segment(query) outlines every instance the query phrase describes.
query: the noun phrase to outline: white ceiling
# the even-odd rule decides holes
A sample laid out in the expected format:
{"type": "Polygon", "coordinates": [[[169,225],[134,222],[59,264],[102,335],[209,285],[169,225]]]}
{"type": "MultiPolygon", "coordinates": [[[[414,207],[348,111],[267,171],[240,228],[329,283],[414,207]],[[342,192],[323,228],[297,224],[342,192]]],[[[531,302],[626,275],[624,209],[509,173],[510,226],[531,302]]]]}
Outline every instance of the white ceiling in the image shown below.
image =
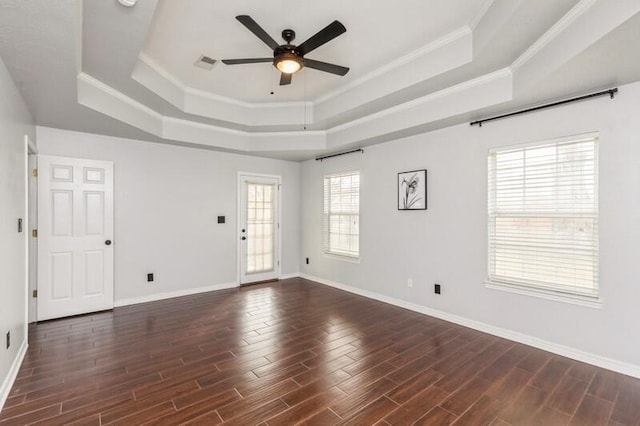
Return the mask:
{"type": "Polygon", "coordinates": [[[39,125],[205,148],[296,160],[311,158],[318,154],[377,143],[458,123],[492,113],[640,80],[640,2],[636,0],[473,0],[405,0],[401,7],[391,2],[244,0],[229,2],[218,0],[140,0],[134,8],[124,8],[115,0],[0,0],[0,55],[14,77],[39,125]],[[295,75],[292,86],[278,87],[278,75],[270,63],[230,66],[218,62],[210,72],[192,65],[201,53],[215,58],[270,57],[269,48],[234,19],[238,14],[249,14],[277,41],[283,28],[295,29],[297,45],[336,18],[347,27],[347,32],[307,56],[352,68],[345,78],[307,69],[295,75]]]}
{"type": "Polygon", "coordinates": [[[364,2],[337,0],[262,1],[250,0],[225,1],[221,0],[191,0],[184,2],[161,0],[159,4],[143,51],[178,79],[190,87],[249,102],[298,101],[305,99],[315,99],[400,57],[412,52],[454,30],[469,24],[480,12],[487,0],[403,0],[399,8],[398,3],[385,1],[364,2]],[[235,15],[251,15],[278,43],[285,44],[281,36],[282,29],[291,28],[297,33],[293,44],[299,44],[336,19],[345,25],[347,32],[309,54],[309,58],[351,67],[345,78],[307,68],[295,75],[293,85],[278,88],[279,74],[270,63],[228,66],[218,62],[210,73],[192,65],[201,54],[217,59],[272,57],[272,50],[236,20],[235,15]],[[273,88],[277,95],[269,95],[273,88]]]}

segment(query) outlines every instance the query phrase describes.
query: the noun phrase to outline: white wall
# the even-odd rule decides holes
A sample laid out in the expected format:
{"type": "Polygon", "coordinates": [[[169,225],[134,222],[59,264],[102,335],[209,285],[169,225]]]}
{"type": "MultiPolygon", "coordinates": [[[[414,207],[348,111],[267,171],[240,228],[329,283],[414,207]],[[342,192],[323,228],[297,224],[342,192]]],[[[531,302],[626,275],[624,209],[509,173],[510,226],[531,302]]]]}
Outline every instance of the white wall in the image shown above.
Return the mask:
{"type": "Polygon", "coordinates": [[[12,381],[11,375],[17,373],[12,368],[20,354],[20,350],[26,342],[27,310],[26,289],[26,248],[28,229],[26,210],[26,149],[24,138],[26,134],[33,140],[36,133],[32,118],[5,66],[0,58],[0,410],[12,381]],[[20,235],[17,231],[17,218],[24,218],[24,231],[20,235]],[[11,347],[6,351],[5,334],[11,331],[11,347]]]}
{"type": "Polygon", "coordinates": [[[278,175],[282,176],[282,274],[289,274],[299,271],[299,163],[225,153],[38,127],[39,149],[40,154],[113,161],[115,181],[115,304],[128,300],[237,282],[237,229],[236,225],[237,181],[239,171],[278,175]],[[145,278],[148,272],[155,273],[155,281],[149,284],[145,278]],[[217,224],[217,215],[226,215],[226,224],[217,224]]]}
{"type": "Polygon", "coordinates": [[[622,87],[614,101],[606,97],[489,123],[480,128],[464,124],[417,136],[366,148],[365,153],[340,157],[322,162],[308,161],[302,165],[302,218],[301,271],[307,274],[516,332],[592,354],[631,364],[640,372],[640,345],[638,341],[640,318],[640,95],[640,82],[622,87]],[[487,271],[487,153],[489,148],[549,139],[594,131],[600,132],[600,280],[602,307],[597,309],[487,289],[483,284],[487,271]],[[361,170],[361,262],[353,263],[334,259],[322,254],[322,174],[355,169],[361,170]],[[428,168],[428,211],[396,211],[396,172],[428,168]],[[432,293],[435,281],[443,285],[442,296],[432,293]],[[414,278],[414,288],[407,288],[407,278],[414,278]],[[310,265],[304,265],[304,257],[310,257],[310,265]]]}

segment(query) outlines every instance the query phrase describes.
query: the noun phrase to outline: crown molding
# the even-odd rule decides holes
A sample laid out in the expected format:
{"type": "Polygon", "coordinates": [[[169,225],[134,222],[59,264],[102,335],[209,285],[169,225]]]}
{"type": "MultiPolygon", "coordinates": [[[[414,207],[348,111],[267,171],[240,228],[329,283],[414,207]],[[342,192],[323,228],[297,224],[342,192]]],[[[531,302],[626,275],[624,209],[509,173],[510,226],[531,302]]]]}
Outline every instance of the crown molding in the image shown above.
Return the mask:
{"type": "Polygon", "coordinates": [[[272,132],[254,133],[201,123],[188,120],[165,116],[85,73],[80,73],[77,77],[78,99],[79,104],[111,117],[161,138],[211,147],[241,152],[260,151],[321,150],[326,148],[326,132],[322,131],[288,132],[272,132]]]}
{"type": "Polygon", "coordinates": [[[474,17],[469,24],[469,26],[473,31],[476,28],[485,16],[488,11],[493,4],[494,4],[495,0],[485,0],[485,1],[482,6],[474,17]]]}
{"type": "MultiPolygon", "coordinates": [[[[305,122],[305,102],[269,103],[250,103],[196,89],[186,85],[167,70],[144,53],[140,53],[135,67],[131,77],[136,81],[185,113],[228,122],[250,127],[255,126],[303,126],[305,122]]],[[[306,102],[307,123],[311,123],[313,116],[313,106],[312,102],[306,102]]]]}
{"type": "Polygon", "coordinates": [[[134,100],[84,72],[77,75],[77,91],[78,103],[154,135],[161,136],[162,130],[162,115],[154,110],[141,103],[134,100]]]}
{"type": "MultiPolygon", "coordinates": [[[[246,153],[298,151],[313,153],[324,150],[376,143],[394,136],[416,132],[430,124],[513,100],[517,90],[531,85],[553,72],[561,64],[576,56],[587,47],[640,11],[640,3],[636,0],[620,0],[612,4],[606,0],[582,0],[508,67],[413,99],[339,124],[326,130],[306,131],[250,132],[165,116],[132,99],[85,73],[78,74],[78,103],[164,139],[246,153]]],[[[433,71],[437,73],[454,64],[471,60],[473,33],[470,27],[465,27],[430,45],[400,59],[395,63],[360,80],[348,92],[323,98],[322,102],[316,101],[312,112],[316,118],[339,114],[368,99],[366,96],[380,97],[380,91],[371,94],[369,85],[378,84],[389,76],[398,74],[391,66],[400,66],[399,70],[413,67],[416,63],[421,65],[412,77],[429,78],[429,61],[444,59],[444,68],[433,71]],[[367,93],[357,93],[361,89],[367,93]]],[[[220,99],[214,95],[191,91],[168,74],[151,68],[145,63],[146,70],[154,71],[148,76],[158,76],[161,85],[168,81],[175,92],[166,96],[178,103],[183,100],[186,111],[205,110],[220,99]],[[185,98],[186,93],[199,95],[185,98]]],[[[282,110],[275,103],[264,108],[250,107],[238,103],[220,102],[217,108],[232,115],[257,114],[269,124],[264,128],[272,128],[282,110]]],[[[293,103],[284,107],[300,108],[301,103],[293,103]]],[[[413,80],[403,80],[402,85],[413,80]]]]}
{"type": "Polygon", "coordinates": [[[603,0],[582,0],[537,40],[518,58],[512,63],[511,67],[515,76],[516,92],[522,91],[533,86],[543,78],[556,70],[640,12],[640,0],[621,0],[617,1],[603,0]]]}
{"type": "Polygon", "coordinates": [[[315,152],[350,144],[363,142],[371,138],[416,127],[434,121],[505,101],[511,99],[512,76],[510,70],[504,69],[451,87],[325,131],[251,132],[226,128],[163,115],[85,73],[78,74],[78,103],[164,139],[246,153],[297,151],[315,152]]]}
{"type": "Polygon", "coordinates": [[[387,116],[405,112],[409,110],[445,97],[460,93],[472,88],[490,83],[498,79],[511,78],[511,69],[505,68],[495,72],[470,80],[404,103],[350,122],[336,126],[328,130],[330,134],[368,122],[378,120],[387,116]]]}
{"type": "Polygon", "coordinates": [[[144,52],[139,54],[137,63],[132,74],[133,79],[185,113],[219,120],[249,127],[256,126],[303,126],[338,117],[347,110],[359,107],[374,100],[396,92],[470,62],[472,57],[473,34],[469,26],[464,26],[428,44],[381,67],[338,89],[319,98],[312,102],[254,103],[242,101],[187,86],[165,68],[144,52]],[[416,69],[426,70],[416,74],[416,69]]]}
{"type": "MultiPolygon", "coordinates": [[[[282,102],[260,103],[254,103],[243,101],[233,98],[220,95],[188,86],[181,81],[149,56],[143,52],[138,55],[138,59],[180,89],[195,96],[200,96],[217,101],[247,108],[263,109],[289,107],[304,107],[305,102],[282,102]]],[[[308,100],[307,105],[312,104],[308,100]]]]}
{"type": "Polygon", "coordinates": [[[515,71],[529,61],[553,40],[570,26],[575,21],[600,0],[582,0],[576,5],[537,40],[519,57],[512,63],[511,68],[515,71]]]}
{"type": "Polygon", "coordinates": [[[390,134],[407,131],[433,122],[513,100],[513,75],[508,67],[500,70],[460,84],[441,90],[414,100],[329,129],[327,141],[330,148],[334,148],[360,141],[372,140],[390,134]]]}
{"type": "Polygon", "coordinates": [[[317,98],[313,103],[320,104],[343,94],[372,81],[384,75],[392,72],[396,73],[407,69],[407,65],[424,57],[439,49],[446,47],[464,37],[472,36],[472,31],[468,26],[464,26],[432,42],[370,72],[331,92],[317,98]]]}

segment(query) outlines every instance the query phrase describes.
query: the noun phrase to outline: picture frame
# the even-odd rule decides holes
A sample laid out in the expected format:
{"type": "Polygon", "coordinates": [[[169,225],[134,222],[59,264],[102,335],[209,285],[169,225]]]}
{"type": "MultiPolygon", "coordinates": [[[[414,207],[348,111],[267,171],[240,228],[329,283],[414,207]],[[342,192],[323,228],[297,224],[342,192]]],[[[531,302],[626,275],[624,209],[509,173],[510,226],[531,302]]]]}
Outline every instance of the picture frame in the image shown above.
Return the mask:
{"type": "Polygon", "coordinates": [[[421,170],[416,170],[398,173],[397,183],[398,187],[397,199],[398,205],[398,210],[427,210],[427,169],[419,169],[421,170]]]}

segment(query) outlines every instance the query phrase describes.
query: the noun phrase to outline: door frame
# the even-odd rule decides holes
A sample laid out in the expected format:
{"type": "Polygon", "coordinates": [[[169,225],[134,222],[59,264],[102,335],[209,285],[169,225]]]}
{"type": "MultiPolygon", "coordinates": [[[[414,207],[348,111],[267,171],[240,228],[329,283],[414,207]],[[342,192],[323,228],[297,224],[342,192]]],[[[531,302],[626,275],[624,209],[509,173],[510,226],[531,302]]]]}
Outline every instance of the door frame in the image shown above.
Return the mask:
{"type": "Polygon", "coordinates": [[[278,281],[281,277],[281,263],[282,241],[281,233],[282,203],[282,197],[281,193],[282,183],[282,177],[279,175],[264,174],[260,173],[238,171],[237,178],[236,199],[237,197],[236,210],[236,234],[237,270],[237,287],[241,286],[242,265],[241,258],[242,254],[241,243],[241,227],[242,187],[242,177],[250,177],[276,179],[278,188],[276,192],[277,202],[277,223],[276,230],[278,242],[276,253],[278,262],[274,265],[276,269],[276,274],[278,281]]]}
{"type": "Polygon", "coordinates": [[[23,224],[23,229],[26,234],[27,256],[26,284],[27,298],[27,324],[37,321],[37,298],[33,297],[33,291],[37,289],[37,261],[38,243],[37,238],[32,237],[32,231],[37,229],[37,208],[38,204],[37,195],[37,177],[32,174],[33,170],[38,168],[38,151],[36,146],[32,139],[26,134],[24,138],[26,149],[26,209],[25,211],[26,219],[23,224]]]}

